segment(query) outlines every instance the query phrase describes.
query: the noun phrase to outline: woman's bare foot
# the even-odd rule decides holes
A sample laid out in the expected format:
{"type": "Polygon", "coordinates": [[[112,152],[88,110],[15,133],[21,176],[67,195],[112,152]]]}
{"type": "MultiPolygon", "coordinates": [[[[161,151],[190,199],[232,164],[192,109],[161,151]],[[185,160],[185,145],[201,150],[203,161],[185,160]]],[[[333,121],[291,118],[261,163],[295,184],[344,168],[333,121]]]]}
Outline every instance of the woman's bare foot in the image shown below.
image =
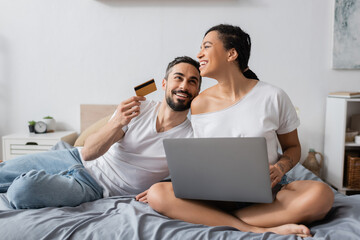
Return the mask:
{"type": "MultiPolygon", "coordinates": [[[[271,232],[282,235],[296,235],[302,237],[311,237],[311,235],[310,231],[305,225],[295,224],[285,224],[276,227],[266,228],[251,226],[250,227],[247,231],[257,233],[271,232]]],[[[238,228],[240,231],[242,230],[238,228]]]]}
{"type": "Polygon", "coordinates": [[[301,237],[310,237],[311,235],[310,231],[305,225],[293,224],[285,224],[280,226],[271,228],[267,228],[266,231],[271,232],[278,233],[276,234],[286,235],[293,234],[297,235],[301,237]]]}

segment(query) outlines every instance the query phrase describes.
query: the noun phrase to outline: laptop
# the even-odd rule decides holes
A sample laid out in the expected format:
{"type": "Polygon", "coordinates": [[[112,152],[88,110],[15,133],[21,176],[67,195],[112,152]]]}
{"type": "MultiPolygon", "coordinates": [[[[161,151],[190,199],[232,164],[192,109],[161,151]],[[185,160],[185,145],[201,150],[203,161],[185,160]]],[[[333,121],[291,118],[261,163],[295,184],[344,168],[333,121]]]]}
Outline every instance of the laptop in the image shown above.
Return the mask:
{"type": "Polygon", "coordinates": [[[163,142],[174,191],[176,197],[187,199],[216,200],[221,201],[271,203],[273,200],[269,170],[269,166],[266,141],[265,137],[255,137],[253,138],[190,138],[164,139],[163,142]]]}

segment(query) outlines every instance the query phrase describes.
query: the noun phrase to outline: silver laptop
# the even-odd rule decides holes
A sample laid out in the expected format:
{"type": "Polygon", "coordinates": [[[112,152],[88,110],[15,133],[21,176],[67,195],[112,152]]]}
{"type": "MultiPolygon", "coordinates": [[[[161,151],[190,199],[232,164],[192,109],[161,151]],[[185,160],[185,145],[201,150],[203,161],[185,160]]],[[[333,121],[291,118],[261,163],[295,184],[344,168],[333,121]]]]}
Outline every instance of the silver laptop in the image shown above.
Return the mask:
{"type": "Polygon", "coordinates": [[[262,137],[257,137],[253,138],[192,138],[164,139],[163,141],[175,195],[177,198],[244,202],[271,203],[273,199],[269,171],[269,165],[267,152],[266,139],[262,137]]]}

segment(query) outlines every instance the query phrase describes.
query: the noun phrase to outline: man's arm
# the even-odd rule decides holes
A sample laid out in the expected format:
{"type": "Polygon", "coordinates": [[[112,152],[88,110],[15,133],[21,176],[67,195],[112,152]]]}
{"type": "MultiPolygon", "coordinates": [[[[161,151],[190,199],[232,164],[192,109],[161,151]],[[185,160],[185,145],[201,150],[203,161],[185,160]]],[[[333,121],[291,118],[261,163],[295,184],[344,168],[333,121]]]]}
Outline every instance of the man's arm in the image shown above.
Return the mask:
{"type": "Polygon", "coordinates": [[[282,148],[283,154],[279,160],[275,165],[270,166],[270,175],[272,183],[273,188],[281,179],[284,174],[290,170],[299,162],[301,155],[301,146],[298,138],[297,129],[289,133],[278,135],[278,138],[282,148]]]}
{"type": "Polygon", "coordinates": [[[124,135],[124,131],[121,129],[125,126],[135,117],[139,115],[140,111],[140,101],[144,101],[145,97],[138,96],[134,96],[127,100],[120,103],[115,114],[106,125],[97,132],[89,136],[86,140],[83,149],[81,150],[82,158],[86,161],[93,160],[101,156],[106,153],[111,146],[116,142],[120,140],[124,135]]]}

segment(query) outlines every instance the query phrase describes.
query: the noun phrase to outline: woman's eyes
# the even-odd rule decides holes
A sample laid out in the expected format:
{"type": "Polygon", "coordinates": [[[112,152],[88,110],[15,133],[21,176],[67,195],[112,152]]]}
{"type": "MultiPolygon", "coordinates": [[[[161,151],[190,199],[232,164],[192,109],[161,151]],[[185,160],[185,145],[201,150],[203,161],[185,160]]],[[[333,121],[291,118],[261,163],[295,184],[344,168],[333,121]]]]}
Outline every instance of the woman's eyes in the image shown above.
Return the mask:
{"type": "Polygon", "coordinates": [[[201,49],[199,50],[204,49],[210,48],[210,45],[203,45],[204,46],[199,48],[201,49]]]}

